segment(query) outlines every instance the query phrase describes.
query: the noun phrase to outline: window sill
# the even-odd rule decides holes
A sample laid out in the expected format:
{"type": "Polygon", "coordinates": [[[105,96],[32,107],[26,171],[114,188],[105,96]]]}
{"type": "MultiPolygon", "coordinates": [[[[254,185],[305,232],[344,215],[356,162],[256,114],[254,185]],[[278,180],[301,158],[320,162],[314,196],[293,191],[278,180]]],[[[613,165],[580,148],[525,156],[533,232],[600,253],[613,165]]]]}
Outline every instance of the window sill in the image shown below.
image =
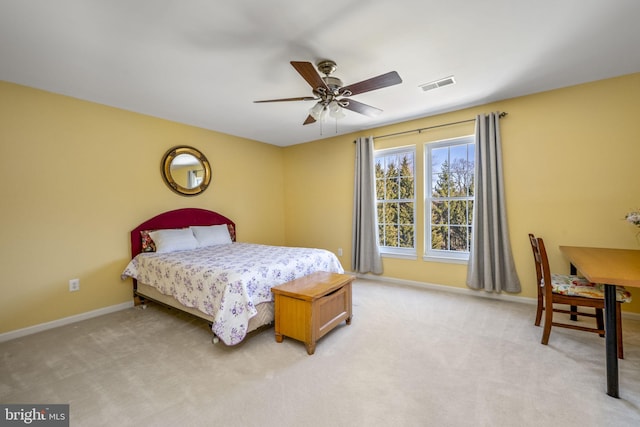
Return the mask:
{"type": "Polygon", "coordinates": [[[462,264],[467,265],[468,263],[468,258],[456,258],[436,256],[430,256],[424,255],[423,258],[424,261],[436,262],[445,263],[458,264],[462,264]]]}
{"type": "Polygon", "coordinates": [[[390,258],[401,259],[412,260],[416,260],[418,259],[416,254],[406,253],[384,252],[381,251],[380,254],[383,258],[390,258]]]}

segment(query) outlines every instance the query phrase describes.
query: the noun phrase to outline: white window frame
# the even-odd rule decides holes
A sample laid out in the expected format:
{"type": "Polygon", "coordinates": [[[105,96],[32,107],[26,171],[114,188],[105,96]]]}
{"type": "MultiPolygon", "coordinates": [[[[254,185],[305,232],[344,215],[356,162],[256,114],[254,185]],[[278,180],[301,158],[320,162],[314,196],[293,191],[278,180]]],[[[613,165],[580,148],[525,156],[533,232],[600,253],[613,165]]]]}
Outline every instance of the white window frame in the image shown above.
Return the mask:
{"type": "MultiPolygon", "coordinates": [[[[408,146],[389,148],[387,149],[375,150],[374,155],[374,165],[379,157],[397,154],[411,153],[413,156],[413,186],[414,190],[413,199],[397,199],[398,201],[409,202],[413,202],[413,217],[414,221],[413,226],[414,233],[413,240],[413,248],[403,248],[379,245],[379,248],[381,255],[389,257],[411,259],[417,259],[417,253],[416,242],[417,236],[416,231],[417,227],[416,222],[417,221],[416,214],[417,211],[416,206],[417,201],[416,194],[416,177],[417,173],[416,168],[416,147],[412,145],[413,146],[408,146]]],[[[378,206],[377,195],[376,197],[376,219],[378,206]]],[[[376,180],[376,191],[377,189],[377,178],[376,180]]]]}
{"type": "MultiPolygon", "coordinates": [[[[438,250],[431,249],[431,203],[433,199],[431,192],[433,179],[432,164],[432,150],[444,147],[453,147],[458,145],[475,144],[475,135],[469,135],[465,136],[427,143],[424,146],[425,163],[424,178],[425,183],[424,190],[424,250],[423,259],[427,261],[436,261],[454,263],[467,263],[469,258],[470,252],[466,251],[460,251],[438,250]]],[[[462,199],[472,199],[475,206],[475,190],[474,195],[470,197],[465,197],[462,199]]],[[[455,199],[460,200],[460,198],[455,199]]]]}

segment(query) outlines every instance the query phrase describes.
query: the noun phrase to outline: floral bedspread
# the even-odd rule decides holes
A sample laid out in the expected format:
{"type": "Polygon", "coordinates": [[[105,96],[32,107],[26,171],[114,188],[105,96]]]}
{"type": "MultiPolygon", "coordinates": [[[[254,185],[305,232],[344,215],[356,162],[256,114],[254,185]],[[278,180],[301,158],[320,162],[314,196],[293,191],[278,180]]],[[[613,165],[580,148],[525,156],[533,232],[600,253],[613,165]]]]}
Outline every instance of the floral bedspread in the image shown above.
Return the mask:
{"type": "Polygon", "coordinates": [[[141,253],[131,260],[121,275],[123,280],[129,277],[156,288],[161,293],[172,296],[184,306],[195,308],[213,317],[212,331],[227,345],[233,345],[242,341],[246,335],[249,319],[257,314],[256,305],[272,300],[271,287],[320,271],[343,273],[343,268],[335,255],[327,250],[262,245],[246,243],[233,243],[170,253],[141,253]]]}

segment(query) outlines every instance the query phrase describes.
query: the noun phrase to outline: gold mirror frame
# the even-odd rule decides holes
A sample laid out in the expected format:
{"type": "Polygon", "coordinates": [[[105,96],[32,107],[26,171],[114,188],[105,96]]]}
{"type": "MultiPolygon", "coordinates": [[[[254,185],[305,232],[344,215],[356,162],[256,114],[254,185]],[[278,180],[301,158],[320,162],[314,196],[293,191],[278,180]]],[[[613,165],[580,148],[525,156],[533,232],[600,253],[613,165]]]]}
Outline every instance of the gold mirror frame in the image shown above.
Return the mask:
{"type": "Polygon", "coordinates": [[[211,179],[211,167],[206,157],[198,150],[189,146],[177,146],[168,150],[165,154],[162,160],[162,175],[166,184],[175,192],[181,195],[192,196],[200,194],[209,186],[211,179]],[[186,177],[188,173],[194,175],[197,179],[198,183],[191,186],[187,181],[186,177]],[[189,159],[190,155],[194,160],[184,165],[178,165],[176,161],[180,155],[180,159],[189,159]],[[185,170],[185,178],[181,177],[178,171],[185,170]],[[189,168],[195,166],[195,170],[189,168]]]}

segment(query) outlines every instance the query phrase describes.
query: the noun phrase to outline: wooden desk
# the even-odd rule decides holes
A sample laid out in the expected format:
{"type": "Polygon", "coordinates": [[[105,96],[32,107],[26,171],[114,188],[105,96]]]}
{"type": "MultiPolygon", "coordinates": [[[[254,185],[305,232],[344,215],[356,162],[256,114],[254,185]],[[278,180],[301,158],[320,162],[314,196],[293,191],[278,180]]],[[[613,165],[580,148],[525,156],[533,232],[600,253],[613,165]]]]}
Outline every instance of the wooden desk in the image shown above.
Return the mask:
{"type": "Polygon", "coordinates": [[[583,275],[591,282],[605,284],[605,337],[606,355],[607,395],[619,398],[618,365],[616,337],[615,304],[616,298],[615,286],[619,285],[627,287],[640,287],[640,250],[560,246],[561,251],[577,269],[583,275]]]}

